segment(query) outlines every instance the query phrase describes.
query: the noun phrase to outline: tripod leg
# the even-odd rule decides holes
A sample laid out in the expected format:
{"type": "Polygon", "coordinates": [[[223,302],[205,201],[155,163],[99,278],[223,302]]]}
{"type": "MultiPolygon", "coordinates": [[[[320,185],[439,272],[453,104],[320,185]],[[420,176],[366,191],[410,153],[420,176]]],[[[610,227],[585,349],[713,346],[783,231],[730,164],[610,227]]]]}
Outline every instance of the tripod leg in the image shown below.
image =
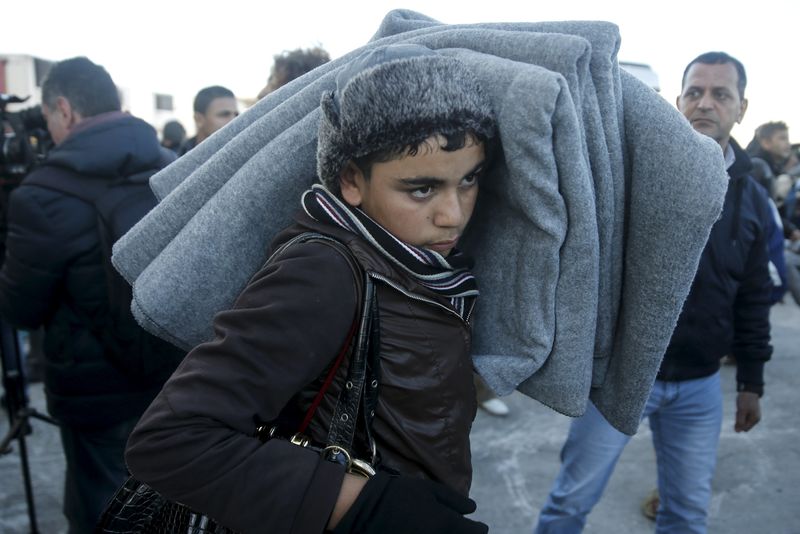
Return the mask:
{"type": "Polygon", "coordinates": [[[50,417],[39,412],[33,408],[27,408],[27,417],[34,418],[46,422],[55,426],[59,426],[59,422],[51,417],[50,417]]]}
{"type": "Polygon", "coordinates": [[[19,443],[20,458],[28,511],[31,533],[38,534],[34,500],[33,495],[25,434],[29,424],[29,411],[21,357],[19,351],[17,332],[4,321],[0,320],[0,356],[2,363],[3,385],[5,389],[11,428],[8,434],[0,444],[0,451],[7,452],[11,440],[16,439],[19,443]]]}
{"type": "Polygon", "coordinates": [[[0,455],[10,454],[13,450],[10,446],[11,441],[16,439],[24,422],[22,418],[17,418],[11,426],[7,434],[0,443],[0,455]]]}
{"type": "Polygon", "coordinates": [[[10,446],[11,441],[15,439],[19,442],[19,448],[23,481],[26,498],[28,515],[32,534],[38,534],[38,530],[36,518],[35,505],[33,494],[28,457],[27,445],[24,430],[28,423],[28,418],[26,414],[22,413],[15,420],[9,431],[0,444],[0,454],[7,454],[13,451],[10,446]]]}
{"type": "Polygon", "coordinates": [[[19,436],[17,437],[19,443],[21,463],[29,520],[31,530],[31,534],[38,534],[38,530],[33,492],[31,480],[30,469],[28,460],[27,447],[24,432],[18,431],[19,436]]]}

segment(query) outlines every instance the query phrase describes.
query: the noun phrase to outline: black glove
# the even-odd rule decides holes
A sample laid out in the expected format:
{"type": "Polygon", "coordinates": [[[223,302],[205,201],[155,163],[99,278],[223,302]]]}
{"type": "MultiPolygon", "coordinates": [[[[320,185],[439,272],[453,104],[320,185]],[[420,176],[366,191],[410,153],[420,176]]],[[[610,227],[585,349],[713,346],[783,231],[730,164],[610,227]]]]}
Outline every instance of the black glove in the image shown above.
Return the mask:
{"type": "Polygon", "coordinates": [[[368,481],[356,500],[334,530],[334,534],[487,534],[488,525],[462,517],[475,511],[476,505],[474,501],[461,495],[441,484],[426,480],[394,476],[379,472],[368,481]]]}

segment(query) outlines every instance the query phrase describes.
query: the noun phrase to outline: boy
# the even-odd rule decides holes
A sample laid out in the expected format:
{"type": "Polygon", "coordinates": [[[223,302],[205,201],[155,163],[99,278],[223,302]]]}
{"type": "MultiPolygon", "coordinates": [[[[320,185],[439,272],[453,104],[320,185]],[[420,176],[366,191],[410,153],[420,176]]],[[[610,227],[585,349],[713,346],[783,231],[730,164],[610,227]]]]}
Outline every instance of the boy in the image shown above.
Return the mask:
{"type": "MultiPolygon", "coordinates": [[[[467,497],[471,480],[469,433],[476,408],[470,356],[470,319],[477,291],[465,257],[455,249],[475,206],[479,179],[487,169],[487,145],[495,135],[494,117],[471,72],[460,62],[417,45],[396,45],[372,50],[344,67],[336,79],[336,90],[323,96],[318,148],[318,173],[323,183],[306,192],[296,223],[274,239],[274,249],[309,231],[341,242],[358,265],[355,273],[346,257],[325,240],[303,241],[284,248],[253,277],[230,310],[216,315],[214,340],[194,348],[143,417],[129,441],[127,460],[132,473],[168,498],[182,502],[241,532],[349,532],[486,533],[487,526],[465,518],[476,506],[467,497]],[[263,443],[254,437],[258,421],[273,421],[305,397],[345,343],[359,308],[360,284],[365,272],[376,285],[379,321],[379,392],[370,427],[378,451],[377,474],[367,479],[313,451],[277,438],[263,443]]],[[[324,442],[342,383],[336,380],[319,407],[308,433],[313,441],[324,442]]]]}

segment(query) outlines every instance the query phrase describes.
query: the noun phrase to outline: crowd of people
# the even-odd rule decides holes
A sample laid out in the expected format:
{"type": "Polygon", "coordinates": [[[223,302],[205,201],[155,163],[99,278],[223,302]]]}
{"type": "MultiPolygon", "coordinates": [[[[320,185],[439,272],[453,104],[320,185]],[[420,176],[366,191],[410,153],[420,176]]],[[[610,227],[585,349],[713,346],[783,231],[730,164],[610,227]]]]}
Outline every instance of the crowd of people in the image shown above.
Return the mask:
{"type": "Polygon", "coordinates": [[[778,225],[782,228],[782,239],[775,239],[773,249],[785,248],[784,265],[778,264],[777,268],[781,284],[776,283],[777,299],[788,290],[795,302],[800,305],[800,144],[790,144],[788,126],[782,121],[764,123],[758,127],[747,149],[754,166],[753,175],[768,191],[774,208],[777,212],[778,225]]]}
{"type": "MultiPolygon", "coordinates": [[[[303,195],[295,222],[275,238],[270,259],[248,283],[233,306],[214,318],[215,338],[185,353],[175,348],[157,352],[144,330],[126,338],[110,312],[122,299],[109,282],[107,234],[98,230],[98,212],[105,193],[88,200],[58,183],[96,181],[109,191],[122,184],[138,184],[191,150],[240,114],[234,93],[221,85],[202,88],[194,98],[194,136],[175,120],[164,125],[160,141],[154,128],[124,112],[110,74],[86,58],[67,59],[53,66],[42,85],[42,108],[55,148],[12,194],[7,215],[9,229],[0,280],[0,316],[20,329],[44,328],[45,389],[49,413],[59,421],[66,462],[65,513],[71,534],[92,533],[108,501],[130,473],[163,495],[240,532],[480,533],[489,527],[468,517],[477,506],[469,497],[471,474],[469,432],[478,406],[497,416],[509,411],[473,370],[470,358],[472,313],[478,294],[468,259],[457,247],[479,197],[479,186],[502,153],[496,115],[467,64],[419,45],[391,45],[369,51],[340,70],[334,90],[322,94],[317,154],[318,183],[303,195]],[[118,361],[135,353],[142,363],[136,373],[118,361]]],[[[720,365],[727,355],[737,367],[736,432],[748,432],[760,421],[765,364],[771,357],[769,309],[788,293],[800,305],[800,147],[791,144],[785,122],[763,123],[745,150],[730,135],[747,110],[745,67],[723,52],[708,52],[687,63],[676,105],[694,129],[719,144],[730,180],[721,217],[713,227],[642,417],[649,420],[658,461],[658,490],[650,504],[657,532],[705,532],[722,418],[720,365]]],[[[613,428],[590,402],[585,414],[573,421],[561,454],[562,466],[534,529],[542,533],[579,533],[600,497],[630,436],[613,428]]],[[[280,53],[259,98],[330,60],[324,49],[280,53]]]]}

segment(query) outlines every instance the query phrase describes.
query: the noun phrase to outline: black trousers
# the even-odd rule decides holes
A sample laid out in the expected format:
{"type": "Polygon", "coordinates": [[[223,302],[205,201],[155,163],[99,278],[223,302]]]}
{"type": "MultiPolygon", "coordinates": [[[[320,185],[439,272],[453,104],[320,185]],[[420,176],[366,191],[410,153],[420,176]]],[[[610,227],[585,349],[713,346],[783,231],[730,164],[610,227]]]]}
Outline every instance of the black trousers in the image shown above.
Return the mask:
{"type": "Polygon", "coordinates": [[[69,523],[68,534],[91,534],[108,501],[129,475],[124,460],[124,451],[127,439],[139,418],[135,418],[97,429],[89,429],[61,426],[61,436],[66,462],[66,473],[63,511],[69,523]]]}

